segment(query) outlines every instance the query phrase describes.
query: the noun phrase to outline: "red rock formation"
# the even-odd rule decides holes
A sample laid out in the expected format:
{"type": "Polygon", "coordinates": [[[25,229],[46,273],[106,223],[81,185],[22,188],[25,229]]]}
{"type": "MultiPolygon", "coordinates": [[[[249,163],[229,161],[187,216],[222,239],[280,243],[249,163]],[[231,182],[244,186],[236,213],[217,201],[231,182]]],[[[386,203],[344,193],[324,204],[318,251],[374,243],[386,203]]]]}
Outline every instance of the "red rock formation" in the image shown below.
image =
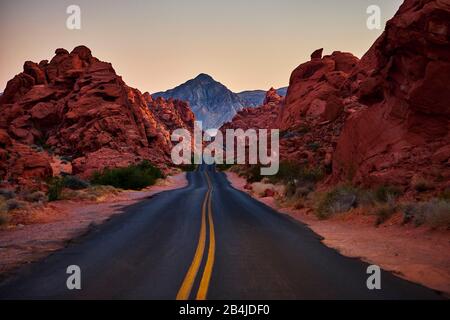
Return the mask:
{"type": "Polygon", "coordinates": [[[233,118],[231,122],[225,123],[220,129],[223,133],[227,129],[236,129],[240,128],[244,130],[251,129],[268,129],[277,128],[277,121],[280,109],[279,107],[282,102],[282,98],[277,93],[275,89],[271,88],[266,94],[263,106],[256,108],[245,108],[237,113],[233,118]]]}
{"type": "Polygon", "coordinates": [[[450,186],[450,43],[450,5],[448,1],[432,0],[406,0],[394,18],[388,22],[385,32],[360,61],[349,53],[336,52],[322,58],[322,48],[313,52],[310,61],[301,65],[292,73],[286,99],[277,110],[279,114],[276,122],[266,106],[241,112],[222,128],[281,128],[280,155],[282,160],[292,160],[324,167],[332,174],[327,182],[334,183],[351,180],[355,183],[370,185],[393,184],[411,188],[414,180],[421,178],[432,182],[437,191],[450,186]]]}
{"type": "Polygon", "coordinates": [[[343,85],[349,76],[349,74],[358,63],[358,59],[349,53],[335,52],[331,55],[320,58],[321,54],[320,48],[311,55],[312,60],[301,65],[294,70],[291,76],[285,103],[281,110],[279,122],[281,130],[287,130],[300,125],[305,117],[317,117],[324,121],[334,121],[344,110],[340,92],[343,85]]]}
{"type": "Polygon", "coordinates": [[[161,97],[156,98],[158,99],[153,99],[149,93],[145,93],[144,96],[146,100],[148,106],[150,110],[155,116],[165,127],[170,133],[177,129],[182,128],[190,130],[188,131],[193,131],[195,118],[194,114],[191,109],[188,103],[180,100],[174,99],[170,99],[166,100],[161,97]]]}
{"type": "Polygon", "coordinates": [[[181,102],[169,102],[164,110],[166,114],[170,113],[169,109],[173,107],[173,113],[180,122],[173,122],[173,118],[167,118],[161,113],[149,109],[146,98],[137,90],[127,86],[109,63],[103,62],[92,56],[88,47],[78,46],[70,53],[64,49],[57,49],[55,57],[49,62],[43,60],[39,65],[32,62],[25,63],[23,72],[9,81],[4,93],[0,98],[0,157],[10,156],[0,167],[0,179],[9,179],[14,183],[31,176],[41,179],[51,173],[47,151],[35,152],[29,147],[39,145],[33,149],[50,149],[55,154],[71,159],[74,173],[87,177],[94,171],[106,166],[113,167],[122,166],[146,159],[164,168],[169,162],[171,144],[170,131],[177,125],[190,126],[194,116],[185,109],[189,107],[181,102]]]}
{"type": "Polygon", "coordinates": [[[282,100],[283,98],[277,92],[277,90],[272,87],[269,90],[266,94],[266,96],[263,102],[263,105],[272,104],[278,104],[283,101],[282,100]]]}
{"type": "Polygon", "coordinates": [[[419,176],[435,183],[436,187],[449,184],[450,178],[450,39],[450,5],[448,1],[428,0],[406,0],[394,18],[388,22],[386,30],[362,59],[348,86],[351,92],[365,108],[356,109],[347,121],[337,146],[333,164],[333,176],[335,180],[350,178],[355,182],[367,184],[393,184],[409,186],[414,177],[419,176]]]}

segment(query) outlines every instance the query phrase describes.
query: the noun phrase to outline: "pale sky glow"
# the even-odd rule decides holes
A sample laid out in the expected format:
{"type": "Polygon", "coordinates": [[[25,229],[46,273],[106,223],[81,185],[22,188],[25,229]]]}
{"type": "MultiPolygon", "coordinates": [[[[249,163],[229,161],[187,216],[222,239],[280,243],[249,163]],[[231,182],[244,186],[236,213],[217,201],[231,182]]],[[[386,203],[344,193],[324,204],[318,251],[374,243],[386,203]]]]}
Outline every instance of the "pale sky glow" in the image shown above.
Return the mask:
{"type": "Polygon", "coordinates": [[[230,0],[226,1],[208,0],[130,0],[126,1],[112,0],[0,0],[0,35],[2,42],[0,53],[0,91],[4,90],[7,81],[22,70],[24,61],[31,60],[36,62],[53,57],[56,48],[63,47],[70,51],[77,45],[83,44],[91,48],[94,56],[111,63],[127,84],[140,90],[154,92],[171,88],[201,73],[207,73],[234,91],[286,86],[291,72],[299,64],[308,60],[311,52],[324,46],[324,53],[328,54],[335,50],[348,51],[361,57],[383,30],[369,31],[366,26],[366,9],[370,4],[380,5],[383,24],[394,15],[402,0],[277,0],[230,0]],[[66,25],[66,7],[74,3],[81,7],[82,30],[67,30],[66,25]]]}

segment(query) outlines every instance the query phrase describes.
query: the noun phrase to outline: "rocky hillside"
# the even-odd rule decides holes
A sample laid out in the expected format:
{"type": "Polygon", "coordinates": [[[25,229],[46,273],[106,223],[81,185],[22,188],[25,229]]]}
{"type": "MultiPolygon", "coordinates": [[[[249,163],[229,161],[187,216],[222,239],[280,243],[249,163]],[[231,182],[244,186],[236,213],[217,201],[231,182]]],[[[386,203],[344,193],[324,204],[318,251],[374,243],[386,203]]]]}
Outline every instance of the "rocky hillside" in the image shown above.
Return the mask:
{"type": "Polygon", "coordinates": [[[281,159],[295,161],[322,168],[328,173],[326,183],[336,183],[347,181],[367,186],[380,185],[393,185],[412,190],[419,182],[425,187],[438,191],[450,187],[450,110],[449,106],[450,78],[450,6],[447,1],[433,0],[406,0],[393,19],[388,22],[385,31],[360,61],[350,53],[336,52],[322,57],[322,49],[316,50],[311,56],[311,60],[302,64],[293,71],[285,101],[279,101],[276,124],[271,124],[274,117],[273,108],[262,107],[257,111],[239,113],[227,127],[247,127],[247,122],[262,127],[278,127],[281,131],[281,159]]]}
{"type": "MultiPolygon", "coordinates": [[[[189,102],[197,119],[203,121],[203,128],[218,128],[226,122],[231,120],[236,113],[246,107],[252,107],[259,106],[263,103],[265,92],[261,90],[246,91],[239,93],[234,93],[221,83],[216,81],[210,76],[206,74],[201,74],[194,78],[174,88],[164,92],[158,92],[151,95],[156,98],[161,97],[168,99],[173,98],[189,102]]],[[[287,88],[282,88],[278,90],[283,96],[287,88]]]]}
{"type": "Polygon", "coordinates": [[[153,103],[151,97],[142,95],[138,90],[128,87],[116,73],[110,63],[103,62],[93,56],[87,47],[79,46],[69,53],[66,49],[57,49],[51,61],[43,60],[39,64],[29,61],[25,62],[23,71],[8,82],[6,89],[0,99],[0,179],[3,184],[17,184],[38,187],[42,180],[54,173],[52,166],[56,158],[62,159],[75,174],[87,177],[94,171],[106,167],[116,167],[123,166],[146,159],[161,167],[165,167],[169,161],[171,147],[170,132],[174,125],[192,128],[193,116],[188,104],[177,101],[158,100],[158,108],[152,108],[153,103]]]}

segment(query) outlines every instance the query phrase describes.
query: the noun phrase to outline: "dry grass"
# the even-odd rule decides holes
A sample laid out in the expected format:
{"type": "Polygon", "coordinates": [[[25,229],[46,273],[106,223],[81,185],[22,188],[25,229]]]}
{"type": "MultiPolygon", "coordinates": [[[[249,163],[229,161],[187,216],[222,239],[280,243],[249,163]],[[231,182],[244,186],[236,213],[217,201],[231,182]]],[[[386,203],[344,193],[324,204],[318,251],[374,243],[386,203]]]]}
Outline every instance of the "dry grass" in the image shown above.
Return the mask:
{"type": "Polygon", "coordinates": [[[96,186],[91,186],[85,189],[79,190],[63,189],[61,198],[64,200],[77,200],[81,201],[85,200],[90,201],[102,201],[106,197],[110,195],[115,195],[119,194],[122,190],[110,186],[106,186],[98,185],[96,186]]]}
{"type": "Polygon", "coordinates": [[[408,223],[411,222],[417,226],[424,225],[428,225],[434,228],[450,228],[450,202],[443,200],[435,199],[429,200],[431,201],[423,202],[411,203],[404,205],[403,211],[404,217],[404,223],[408,223]]]}

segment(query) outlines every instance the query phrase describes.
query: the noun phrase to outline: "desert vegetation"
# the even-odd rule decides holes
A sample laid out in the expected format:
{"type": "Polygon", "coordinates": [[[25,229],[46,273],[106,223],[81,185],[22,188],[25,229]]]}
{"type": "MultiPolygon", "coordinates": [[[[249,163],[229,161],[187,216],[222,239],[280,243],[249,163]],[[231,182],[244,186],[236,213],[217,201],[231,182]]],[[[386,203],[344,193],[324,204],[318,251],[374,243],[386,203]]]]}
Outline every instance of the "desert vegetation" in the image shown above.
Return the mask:
{"type": "Polygon", "coordinates": [[[122,189],[139,190],[154,184],[157,179],[164,177],[160,169],[154,166],[148,161],[145,160],[138,165],[130,165],[127,167],[111,169],[106,168],[99,172],[95,172],[90,182],[95,185],[107,185],[122,189]]]}
{"type": "Polygon", "coordinates": [[[450,190],[445,190],[438,194],[423,194],[432,187],[422,178],[414,180],[414,191],[422,197],[412,200],[404,195],[404,189],[391,185],[382,185],[370,188],[363,188],[347,182],[333,187],[327,187],[323,182],[326,176],[323,168],[307,166],[292,162],[281,162],[279,171],[277,175],[265,177],[260,175],[260,166],[233,166],[230,170],[245,178],[248,183],[245,187],[258,197],[274,196],[279,207],[291,207],[295,209],[310,208],[319,219],[328,219],[338,215],[350,213],[356,210],[366,215],[373,216],[376,226],[383,224],[396,214],[400,216],[403,224],[411,223],[416,226],[426,225],[432,228],[450,228],[450,190]],[[320,183],[321,188],[317,188],[320,183]]]}

